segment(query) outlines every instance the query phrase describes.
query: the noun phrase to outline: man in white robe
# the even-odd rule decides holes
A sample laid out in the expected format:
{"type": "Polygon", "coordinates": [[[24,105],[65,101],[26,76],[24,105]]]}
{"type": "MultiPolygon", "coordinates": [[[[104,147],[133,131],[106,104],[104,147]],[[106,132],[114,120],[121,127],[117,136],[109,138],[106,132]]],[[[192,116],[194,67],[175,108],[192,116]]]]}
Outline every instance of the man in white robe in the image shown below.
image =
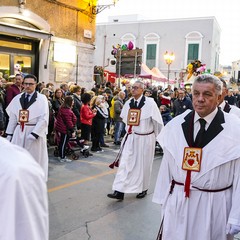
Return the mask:
{"type": "Polygon", "coordinates": [[[48,128],[49,114],[48,102],[46,96],[37,92],[36,91],[37,78],[33,75],[26,75],[24,78],[24,93],[15,96],[7,108],[6,111],[9,116],[9,122],[6,131],[8,141],[9,140],[14,144],[18,145],[26,149],[40,165],[44,170],[46,182],[48,177],[48,157],[47,144],[46,137],[48,128]],[[19,116],[22,109],[24,114],[28,114],[23,119],[19,116]]]}
{"type": "MultiPolygon", "coordinates": [[[[232,115],[223,112],[217,108],[219,102],[221,92],[222,84],[218,78],[211,75],[207,74],[198,76],[195,80],[192,87],[194,112],[189,110],[170,121],[159,135],[157,139],[164,150],[164,154],[154,192],[153,201],[162,205],[162,223],[158,237],[158,239],[169,240],[177,239],[180,240],[220,240],[233,239],[233,235],[240,231],[240,210],[239,206],[240,198],[240,146],[238,137],[240,134],[240,123],[239,119],[232,115]],[[184,170],[186,156],[184,152],[187,147],[196,147],[195,151],[202,151],[201,163],[197,162],[200,166],[200,171],[190,171],[190,180],[188,175],[189,171],[184,170]],[[204,119],[206,123],[204,136],[199,144],[195,144],[198,131],[200,128],[200,118],[204,119]]],[[[192,165],[192,159],[188,159],[190,168],[195,165],[196,159],[192,165]]]]}
{"type": "Polygon", "coordinates": [[[115,191],[107,197],[122,200],[124,199],[124,193],[138,193],[136,197],[138,198],[142,198],[146,196],[149,187],[153,160],[155,151],[156,137],[160,132],[163,125],[162,117],[156,103],[152,100],[154,99],[143,96],[144,84],[138,80],[133,84],[132,93],[133,98],[129,99],[124,105],[120,116],[126,125],[126,134],[122,141],[120,151],[118,156],[120,160],[120,164],[112,188],[115,191]],[[130,109],[136,109],[141,111],[140,118],[138,126],[129,126],[129,115],[130,109]]]}
{"type": "Polygon", "coordinates": [[[228,95],[228,91],[226,82],[222,79],[219,79],[222,81],[223,85],[223,87],[221,97],[219,101],[219,107],[224,111],[228,113],[233,114],[237,117],[240,118],[240,110],[237,106],[228,104],[228,103],[229,102],[225,101],[225,97],[228,95]]]}
{"type": "Polygon", "coordinates": [[[0,220],[1,224],[0,231],[0,240],[18,240],[22,239],[31,240],[48,240],[49,230],[48,204],[46,183],[44,174],[41,168],[27,151],[20,147],[9,143],[8,141],[1,137],[0,138],[0,180],[0,204],[1,208],[0,213],[0,220]]]}

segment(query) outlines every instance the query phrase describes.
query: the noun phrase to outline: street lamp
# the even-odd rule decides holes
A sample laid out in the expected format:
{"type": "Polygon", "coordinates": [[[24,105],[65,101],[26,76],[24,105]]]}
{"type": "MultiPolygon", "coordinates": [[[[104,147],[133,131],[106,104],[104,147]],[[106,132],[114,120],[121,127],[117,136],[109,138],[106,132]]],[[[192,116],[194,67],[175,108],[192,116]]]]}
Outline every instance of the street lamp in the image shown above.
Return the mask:
{"type": "Polygon", "coordinates": [[[111,8],[109,7],[114,6],[115,8],[116,3],[120,0],[112,0],[112,3],[108,4],[104,4],[100,5],[99,4],[95,6],[92,6],[92,14],[96,15],[98,14],[107,8],[111,8]]]}
{"type": "Polygon", "coordinates": [[[174,53],[172,51],[171,55],[167,50],[164,55],[164,59],[166,63],[168,66],[168,71],[167,76],[168,80],[168,84],[169,86],[169,81],[170,67],[171,63],[174,61],[175,57],[174,53]]]}

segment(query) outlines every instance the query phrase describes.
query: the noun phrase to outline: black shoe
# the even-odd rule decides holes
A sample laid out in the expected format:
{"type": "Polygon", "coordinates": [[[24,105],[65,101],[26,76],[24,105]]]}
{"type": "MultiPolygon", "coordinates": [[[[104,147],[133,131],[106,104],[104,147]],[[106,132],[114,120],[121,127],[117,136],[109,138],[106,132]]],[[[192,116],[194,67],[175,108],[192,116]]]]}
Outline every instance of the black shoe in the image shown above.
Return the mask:
{"type": "Polygon", "coordinates": [[[97,152],[99,150],[96,148],[91,148],[92,153],[93,152],[97,152]]]}
{"type": "Polygon", "coordinates": [[[116,199],[120,200],[123,200],[124,198],[124,193],[116,191],[114,191],[114,193],[106,195],[110,198],[116,199]]]}
{"type": "Polygon", "coordinates": [[[136,198],[140,199],[143,198],[147,195],[147,190],[146,190],[141,193],[137,194],[136,198]]]}
{"type": "Polygon", "coordinates": [[[113,143],[116,145],[121,145],[121,142],[119,141],[113,143]]]}
{"type": "Polygon", "coordinates": [[[104,143],[104,144],[101,145],[101,147],[109,147],[109,145],[108,145],[104,143]]]}

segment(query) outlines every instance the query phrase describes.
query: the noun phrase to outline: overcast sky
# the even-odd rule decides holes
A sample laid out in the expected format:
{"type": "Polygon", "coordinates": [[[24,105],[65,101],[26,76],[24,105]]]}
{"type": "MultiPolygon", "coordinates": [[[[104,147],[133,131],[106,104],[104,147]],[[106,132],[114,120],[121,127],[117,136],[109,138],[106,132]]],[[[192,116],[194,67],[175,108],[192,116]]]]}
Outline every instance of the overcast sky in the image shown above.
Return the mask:
{"type": "MultiPolygon", "coordinates": [[[[212,0],[201,0],[199,1],[183,0],[120,0],[116,4],[116,6],[109,9],[106,9],[97,15],[97,22],[107,22],[108,16],[138,14],[146,16],[146,19],[158,19],[181,18],[196,17],[215,16],[221,28],[221,41],[220,64],[227,65],[231,65],[232,61],[240,60],[240,0],[230,0],[226,1],[212,0]]],[[[111,0],[99,0],[99,4],[111,2],[111,0]]]]}

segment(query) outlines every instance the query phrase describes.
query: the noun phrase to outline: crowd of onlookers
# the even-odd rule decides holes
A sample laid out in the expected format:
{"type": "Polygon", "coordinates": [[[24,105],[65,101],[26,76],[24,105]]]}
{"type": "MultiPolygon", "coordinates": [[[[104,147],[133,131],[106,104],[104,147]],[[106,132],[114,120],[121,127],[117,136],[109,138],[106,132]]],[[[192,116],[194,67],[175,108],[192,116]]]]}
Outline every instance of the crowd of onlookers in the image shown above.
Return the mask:
{"type": "MultiPolygon", "coordinates": [[[[83,144],[88,145],[90,141],[92,142],[91,149],[92,152],[101,152],[103,147],[108,147],[104,140],[104,135],[112,135],[113,140],[115,145],[121,145],[121,139],[125,132],[125,127],[120,116],[122,108],[127,99],[131,98],[131,83],[123,84],[121,88],[116,85],[109,82],[102,84],[97,84],[90,90],[73,83],[62,83],[59,88],[54,89],[54,85],[50,83],[39,82],[36,89],[47,97],[49,105],[49,111],[48,142],[50,145],[57,144],[61,145],[65,137],[69,138],[78,136],[82,140],[83,144]],[[59,133],[59,137],[56,141],[56,132],[59,133]]],[[[162,116],[165,125],[174,117],[182,113],[188,109],[193,109],[190,89],[174,88],[173,90],[170,85],[164,90],[162,86],[154,87],[147,87],[144,92],[145,96],[153,98],[158,106],[162,116]]],[[[12,82],[7,81],[0,77],[0,132],[4,137],[4,132],[8,121],[8,117],[5,112],[6,107],[16,95],[24,91],[22,83],[23,79],[21,75],[17,74],[14,79],[11,79],[12,82]]],[[[229,104],[236,105],[239,107],[240,97],[239,93],[230,89],[226,98],[229,104]]]]}

